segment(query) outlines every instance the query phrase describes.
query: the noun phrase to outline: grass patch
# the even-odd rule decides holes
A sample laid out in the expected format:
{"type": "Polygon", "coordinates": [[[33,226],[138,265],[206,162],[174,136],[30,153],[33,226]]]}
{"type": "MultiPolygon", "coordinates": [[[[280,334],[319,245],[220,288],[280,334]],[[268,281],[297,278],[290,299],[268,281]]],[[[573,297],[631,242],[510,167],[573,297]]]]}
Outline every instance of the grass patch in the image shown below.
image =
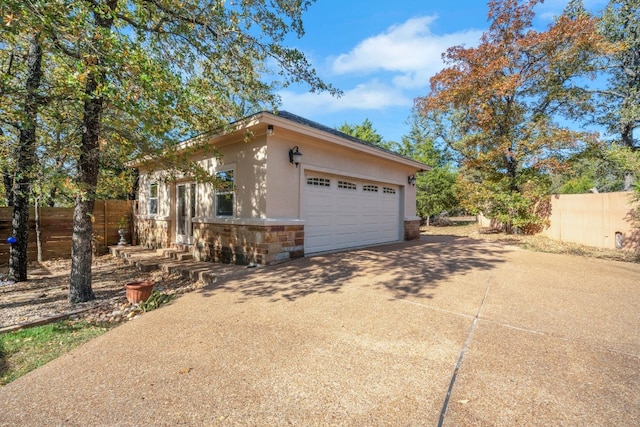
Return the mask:
{"type": "Polygon", "coordinates": [[[102,325],[89,324],[83,321],[74,321],[64,320],[45,325],[7,333],[0,335],[0,385],[4,385],[41,366],[80,345],[104,333],[114,325],[102,325]]]}

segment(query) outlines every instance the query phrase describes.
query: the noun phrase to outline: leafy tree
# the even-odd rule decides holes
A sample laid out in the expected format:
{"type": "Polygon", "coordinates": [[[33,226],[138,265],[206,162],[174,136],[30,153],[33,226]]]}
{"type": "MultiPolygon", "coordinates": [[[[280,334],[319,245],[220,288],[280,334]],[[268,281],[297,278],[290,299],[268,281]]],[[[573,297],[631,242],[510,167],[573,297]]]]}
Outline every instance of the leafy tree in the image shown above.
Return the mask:
{"type": "Polygon", "coordinates": [[[457,200],[455,188],[456,174],[451,168],[443,152],[435,147],[434,141],[424,127],[426,123],[415,113],[411,118],[411,129],[409,134],[402,137],[402,142],[384,141],[382,136],[374,129],[373,125],[369,119],[365,119],[362,124],[354,125],[343,123],[337,130],[380,147],[417,160],[430,166],[431,170],[422,174],[418,174],[416,181],[417,193],[417,214],[428,220],[430,216],[457,207],[457,200]]]}
{"type": "Polygon", "coordinates": [[[430,217],[445,212],[457,211],[460,206],[458,199],[457,182],[457,173],[447,166],[443,167],[436,167],[418,176],[416,184],[417,186],[417,211],[419,215],[427,220],[427,225],[429,225],[430,217]]]}
{"type": "Polygon", "coordinates": [[[27,257],[29,206],[29,199],[36,160],[36,131],[39,109],[43,101],[40,90],[43,78],[42,69],[43,53],[41,36],[37,29],[27,32],[6,35],[15,42],[10,52],[7,68],[2,77],[2,95],[3,105],[10,103],[15,105],[14,110],[3,113],[2,126],[13,128],[11,134],[17,136],[13,153],[6,153],[6,159],[3,168],[3,178],[8,205],[13,205],[12,223],[13,236],[17,241],[10,246],[9,269],[9,278],[18,281],[27,280],[27,257]]]}
{"type": "Polygon", "coordinates": [[[640,0],[611,0],[603,13],[600,29],[601,33],[611,42],[619,45],[618,49],[611,54],[605,56],[605,69],[609,75],[608,83],[605,89],[595,91],[599,96],[599,102],[597,106],[598,123],[605,126],[611,134],[618,135],[623,145],[632,148],[637,148],[637,142],[634,138],[634,132],[640,125],[640,0]]]}
{"type": "Polygon", "coordinates": [[[39,172],[34,188],[34,197],[43,205],[73,207],[74,197],[72,181],[75,176],[77,166],[78,150],[77,143],[80,139],[81,128],[79,121],[81,117],[80,103],[70,103],[63,98],[61,99],[53,99],[41,112],[38,155],[39,159],[39,172]]]}
{"type": "Polygon", "coordinates": [[[341,132],[342,132],[364,141],[369,142],[377,146],[390,151],[400,152],[402,149],[401,145],[394,141],[385,141],[382,135],[378,133],[373,126],[372,122],[367,117],[360,125],[353,125],[345,122],[336,129],[341,132]]]}
{"type": "Polygon", "coordinates": [[[628,191],[632,189],[633,182],[637,181],[640,170],[639,153],[634,153],[632,149],[626,146],[598,144],[589,147],[583,151],[569,158],[567,162],[569,166],[562,174],[558,174],[553,177],[553,192],[563,194],[576,194],[594,192],[628,191]]]}
{"type": "Polygon", "coordinates": [[[431,92],[417,101],[417,108],[437,132],[439,138],[456,152],[461,163],[462,181],[459,186],[466,203],[472,202],[487,215],[502,222],[508,230],[531,231],[543,221],[535,212],[540,198],[547,193],[550,182],[548,174],[563,165],[563,159],[583,142],[591,140],[593,135],[567,129],[555,122],[558,117],[577,118],[590,108],[589,99],[577,85],[576,78],[591,75],[594,71],[591,59],[609,47],[597,33],[595,19],[571,10],[560,17],[544,31],[532,29],[533,9],[539,0],[528,0],[521,4],[516,0],[491,0],[489,4],[490,29],[482,35],[478,48],[452,47],[443,55],[448,66],[431,79],[431,92]]]}
{"type": "Polygon", "coordinates": [[[48,54],[63,67],[49,67],[47,72],[56,74],[55,85],[48,87],[49,92],[64,95],[73,120],[79,130],[72,145],[74,159],[62,161],[78,167],[68,190],[74,193],[75,202],[69,301],[74,302],[85,301],[94,297],[91,285],[91,244],[93,204],[98,190],[99,166],[105,163],[110,146],[122,146],[122,153],[141,154],[174,153],[178,140],[222,126],[243,116],[246,111],[276,106],[279,102],[274,89],[292,82],[305,82],[314,90],[338,92],[317,77],[302,53],[283,44],[288,34],[303,35],[302,14],[312,1],[299,2],[255,0],[229,3],[216,0],[186,0],[177,7],[171,0],[102,0],[65,3],[48,3],[7,0],[3,6],[10,25],[18,23],[40,29],[48,54]]]}
{"type": "Polygon", "coordinates": [[[353,125],[345,122],[336,129],[339,131],[345,133],[361,140],[366,141],[378,146],[386,148],[384,147],[383,136],[378,133],[374,128],[372,122],[366,117],[365,120],[360,124],[353,125]]]}
{"type": "Polygon", "coordinates": [[[436,146],[435,140],[425,120],[415,113],[410,119],[411,127],[409,135],[403,136],[400,153],[430,166],[430,170],[417,175],[416,183],[417,195],[417,214],[429,222],[429,218],[444,211],[456,210],[459,205],[456,186],[457,176],[457,171],[453,168],[450,156],[442,149],[436,146]]]}

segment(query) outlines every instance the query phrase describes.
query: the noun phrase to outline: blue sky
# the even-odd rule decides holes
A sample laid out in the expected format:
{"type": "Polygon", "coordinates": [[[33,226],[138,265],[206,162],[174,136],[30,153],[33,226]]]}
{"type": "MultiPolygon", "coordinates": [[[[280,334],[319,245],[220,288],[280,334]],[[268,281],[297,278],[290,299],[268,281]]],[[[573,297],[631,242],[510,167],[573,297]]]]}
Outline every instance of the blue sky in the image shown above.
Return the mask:
{"type": "MultiPolygon", "coordinates": [[[[407,123],[415,97],[427,95],[429,88],[429,78],[442,69],[441,54],[449,47],[456,45],[476,46],[480,36],[488,27],[487,17],[488,7],[484,0],[453,0],[437,1],[415,0],[371,0],[358,2],[341,0],[317,0],[304,15],[305,37],[291,40],[289,44],[304,52],[320,77],[343,91],[344,97],[334,98],[327,94],[311,94],[305,86],[290,87],[280,92],[283,103],[280,108],[332,127],[337,127],[343,123],[360,124],[368,117],[375,129],[387,140],[399,141],[410,130],[407,123]]],[[[569,0],[548,0],[536,8],[536,27],[543,29],[551,22],[552,17],[561,13],[569,0]]],[[[606,0],[584,0],[585,6],[593,12],[599,12],[607,4],[606,0]]]]}

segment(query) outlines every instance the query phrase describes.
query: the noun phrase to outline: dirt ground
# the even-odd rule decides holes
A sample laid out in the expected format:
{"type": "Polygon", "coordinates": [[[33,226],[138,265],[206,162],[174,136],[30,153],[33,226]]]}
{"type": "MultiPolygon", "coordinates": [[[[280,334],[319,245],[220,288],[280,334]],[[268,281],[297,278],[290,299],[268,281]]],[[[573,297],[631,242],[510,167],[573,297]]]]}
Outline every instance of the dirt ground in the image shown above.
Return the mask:
{"type": "Polygon", "coordinates": [[[576,255],[581,256],[616,261],[640,263],[640,247],[637,251],[627,250],[603,249],[572,243],[557,241],[541,235],[521,235],[513,234],[509,235],[493,229],[479,226],[475,223],[469,223],[464,225],[448,224],[444,222],[441,226],[421,227],[421,233],[425,235],[448,235],[466,237],[477,239],[487,240],[521,247],[521,248],[539,252],[576,255]]]}
{"type": "Polygon", "coordinates": [[[93,301],[71,305],[68,300],[70,260],[61,260],[47,261],[40,265],[33,263],[29,266],[28,280],[24,282],[12,283],[5,280],[6,265],[0,273],[0,329],[22,324],[27,324],[72,312],[77,313],[74,317],[81,318],[91,322],[118,322],[124,320],[131,308],[125,297],[124,283],[140,280],[154,280],[159,291],[170,294],[187,292],[199,288],[201,284],[192,282],[176,275],[169,275],[160,271],[142,273],[133,266],[125,264],[123,260],[117,259],[108,254],[100,257],[94,257],[92,269],[92,287],[96,297],[93,301]]]}

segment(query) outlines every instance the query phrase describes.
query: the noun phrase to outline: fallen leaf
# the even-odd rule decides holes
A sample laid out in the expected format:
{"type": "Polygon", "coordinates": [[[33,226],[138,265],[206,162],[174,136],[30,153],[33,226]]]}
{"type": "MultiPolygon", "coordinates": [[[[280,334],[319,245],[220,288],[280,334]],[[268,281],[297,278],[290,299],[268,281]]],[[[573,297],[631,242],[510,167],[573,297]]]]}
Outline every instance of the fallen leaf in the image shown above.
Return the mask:
{"type": "Polygon", "coordinates": [[[459,400],[458,403],[465,404],[469,403],[469,400],[467,399],[463,399],[465,400],[459,400]]]}
{"type": "Polygon", "coordinates": [[[191,372],[192,368],[188,367],[190,368],[185,368],[179,371],[180,374],[185,374],[191,372]]]}

